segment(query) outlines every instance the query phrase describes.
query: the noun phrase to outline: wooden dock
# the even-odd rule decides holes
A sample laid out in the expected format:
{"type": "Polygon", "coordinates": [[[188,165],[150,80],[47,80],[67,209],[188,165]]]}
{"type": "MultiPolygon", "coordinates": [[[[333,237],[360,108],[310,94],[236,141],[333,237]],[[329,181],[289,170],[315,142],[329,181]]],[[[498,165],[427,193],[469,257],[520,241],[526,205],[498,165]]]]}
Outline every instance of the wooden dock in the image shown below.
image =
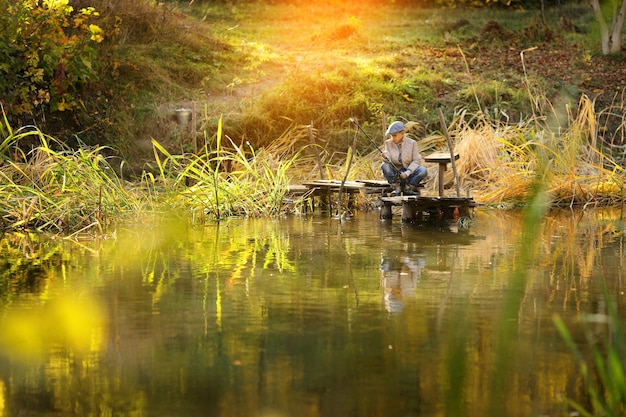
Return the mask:
{"type": "MultiPolygon", "coordinates": [[[[311,200],[310,206],[312,210],[316,207],[315,200],[318,199],[318,206],[324,211],[332,211],[334,203],[340,204],[340,194],[347,197],[347,209],[351,210],[354,204],[354,200],[357,195],[368,195],[379,194],[380,219],[392,219],[394,214],[394,208],[401,208],[401,221],[406,223],[427,222],[459,222],[460,226],[473,217],[473,212],[476,204],[472,197],[453,197],[444,195],[444,180],[443,175],[447,166],[452,160],[449,153],[443,152],[437,152],[426,157],[424,161],[438,164],[438,196],[422,196],[420,191],[417,195],[409,195],[391,196],[391,188],[386,180],[356,180],[343,182],[339,180],[314,180],[290,187],[290,194],[311,200]]],[[[459,156],[455,152],[455,161],[459,156]]]]}
{"type": "MultiPolygon", "coordinates": [[[[381,219],[391,219],[393,215],[393,206],[402,206],[402,221],[407,223],[422,222],[457,222],[461,228],[467,228],[468,220],[472,218],[476,204],[472,197],[446,196],[444,190],[444,174],[447,169],[447,165],[452,162],[451,152],[435,152],[425,157],[424,161],[438,164],[438,196],[409,196],[381,197],[381,219]]],[[[454,160],[459,159],[459,153],[454,152],[454,160]]]]}
{"type": "Polygon", "coordinates": [[[390,190],[389,184],[385,181],[373,180],[365,180],[347,181],[343,182],[339,180],[314,180],[290,187],[289,194],[293,196],[299,196],[302,198],[307,198],[313,201],[312,208],[315,208],[315,200],[317,200],[322,211],[331,210],[340,193],[347,197],[347,209],[353,209],[356,196],[361,195],[379,194],[382,195],[390,190]]]}
{"type": "Polygon", "coordinates": [[[457,197],[410,195],[390,196],[391,188],[386,181],[370,180],[364,180],[348,181],[341,185],[341,181],[333,180],[315,180],[292,187],[290,191],[295,195],[311,200],[311,210],[316,206],[323,211],[331,212],[338,199],[338,193],[342,192],[347,198],[347,209],[353,209],[354,200],[357,195],[378,195],[381,219],[392,219],[395,211],[394,207],[401,208],[401,216],[402,222],[409,223],[436,221],[457,221],[462,218],[472,219],[476,204],[472,197],[457,197]]]}
{"type": "Polygon", "coordinates": [[[470,197],[462,197],[398,196],[387,196],[380,198],[382,204],[380,215],[381,219],[391,219],[393,216],[393,206],[400,206],[402,209],[402,222],[408,223],[423,222],[463,221],[471,219],[476,205],[475,201],[470,197]]]}

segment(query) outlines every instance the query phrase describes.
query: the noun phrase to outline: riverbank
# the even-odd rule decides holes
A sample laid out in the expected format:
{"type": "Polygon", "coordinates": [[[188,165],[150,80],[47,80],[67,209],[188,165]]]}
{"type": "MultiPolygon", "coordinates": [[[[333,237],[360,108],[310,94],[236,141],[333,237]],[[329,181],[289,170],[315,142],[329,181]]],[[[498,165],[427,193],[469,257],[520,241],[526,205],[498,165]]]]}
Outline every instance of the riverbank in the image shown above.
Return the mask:
{"type": "MultiPolygon", "coordinates": [[[[4,230],[36,229],[66,234],[91,233],[102,236],[112,232],[118,223],[168,215],[198,223],[236,216],[277,216],[291,211],[282,204],[290,185],[313,179],[380,179],[380,157],[349,120],[358,119],[365,131],[382,142],[383,127],[393,119],[405,120],[409,134],[418,139],[423,155],[448,150],[436,110],[442,109],[458,157],[458,183],[449,170],[444,177],[443,189],[459,188],[482,204],[504,207],[523,205],[540,191],[553,206],[623,204],[624,175],[621,130],[624,105],[607,71],[604,90],[596,88],[603,64],[613,62],[612,76],[622,75],[621,60],[593,55],[593,38],[575,31],[557,33],[535,26],[536,12],[507,11],[450,13],[434,10],[408,10],[394,7],[371,10],[355,5],[324,9],[314,5],[299,8],[255,4],[230,8],[207,6],[199,19],[196,10],[163,9],[159,32],[127,32],[127,38],[109,39],[115,69],[114,88],[94,101],[85,101],[87,108],[108,99],[111,112],[92,116],[125,133],[107,146],[85,144],[78,150],[37,130],[3,126],[5,150],[28,143],[35,151],[28,154],[15,151],[3,167],[4,230]],[[174,116],[181,107],[191,109],[190,119],[181,122],[174,116]]],[[[441,184],[430,180],[424,192],[434,194],[441,184]]],[[[438,178],[437,165],[428,166],[430,179],[438,178]]],[[[558,25],[561,10],[551,10],[550,18],[558,25]]],[[[578,19],[590,27],[587,13],[578,19]]],[[[129,22],[122,19],[120,34],[129,22]]]]}

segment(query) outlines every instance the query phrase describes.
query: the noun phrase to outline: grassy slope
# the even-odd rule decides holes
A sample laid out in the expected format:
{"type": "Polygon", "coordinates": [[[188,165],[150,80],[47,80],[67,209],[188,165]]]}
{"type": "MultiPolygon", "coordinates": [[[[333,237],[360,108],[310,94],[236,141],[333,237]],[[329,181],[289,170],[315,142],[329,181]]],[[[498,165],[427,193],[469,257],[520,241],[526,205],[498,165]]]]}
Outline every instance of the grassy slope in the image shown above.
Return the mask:
{"type": "MultiPolygon", "coordinates": [[[[605,89],[592,71],[602,72],[601,80],[607,79],[602,68],[612,64],[610,73],[618,73],[620,64],[593,55],[596,44],[591,35],[581,35],[563,26],[559,16],[565,12],[581,29],[590,30],[592,17],[576,9],[554,10],[548,14],[549,29],[541,26],[538,11],[493,11],[427,10],[387,7],[372,8],[349,3],[341,6],[272,6],[258,5],[206,6],[188,11],[196,20],[170,8],[158,12],[163,19],[151,39],[131,34],[113,53],[119,63],[112,91],[127,112],[118,112],[113,116],[122,136],[130,138],[123,146],[134,160],[150,159],[149,139],[153,137],[172,151],[192,150],[194,141],[201,144],[215,132],[219,117],[223,117],[226,134],[238,143],[248,139],[256,148],[276,140],[295,126],[313,125],[316,136],[330,154],[347,148],[352,139],[348,117],[359,117],[373,135],[380,137],[382,115],[418,122],[417,135],[425,135],[439,128],[436,109],[440,105],[448,118],[465,110],[473,115],[479,111],[514,122],[531,114],[531,97],[542,110],[576,100],[584,92],[597,94],[605,89]],[[182,129],[174,123],[174,108],[194,106],[198,116],[193,128],[182,129]]],[[[307,135],[298,135],[301,147],[308,143],[307,135]]]]}

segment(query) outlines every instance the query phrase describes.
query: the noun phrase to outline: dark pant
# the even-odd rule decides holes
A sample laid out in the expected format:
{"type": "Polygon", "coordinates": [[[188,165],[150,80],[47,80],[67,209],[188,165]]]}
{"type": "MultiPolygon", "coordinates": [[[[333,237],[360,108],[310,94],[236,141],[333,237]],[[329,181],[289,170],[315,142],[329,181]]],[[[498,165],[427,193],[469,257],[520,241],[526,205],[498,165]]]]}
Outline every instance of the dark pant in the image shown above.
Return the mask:
{"type": "MultiPolygon", "coordinates": [[[[406,169],[396,169],[390,162],[386,162],[381,165],[382,173],[386,179],[390,184],[400,182],[399,173],[407,171],[406,169]]],[[[417,186],[426,176],[428,172],[426,167],[420,165],[414,172],[401,182],[414,186],[417,186]]]]}

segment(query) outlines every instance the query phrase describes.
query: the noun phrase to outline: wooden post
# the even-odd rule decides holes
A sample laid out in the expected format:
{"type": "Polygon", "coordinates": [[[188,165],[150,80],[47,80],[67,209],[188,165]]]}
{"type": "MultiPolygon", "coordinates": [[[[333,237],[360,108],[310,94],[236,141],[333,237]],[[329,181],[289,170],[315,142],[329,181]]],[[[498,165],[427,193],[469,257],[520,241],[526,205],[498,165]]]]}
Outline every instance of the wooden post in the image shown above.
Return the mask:
{"type": "MultiPolygon", "coordinates": [[[[344,186],[349,174],[352,165],[353,157],[355,151],[358,134],[358,129],[355,133],[352,145],[349,150],[350,154],[346,171],[340,185],[338,193],[337,209],[337,213],[340,218],[342,217],[343,213],[340,212],[341,208],[341,203],[344,186]]],[[[350,192],[348,205],[347,209],[349,210],[351,207],[352,194],[350,192]]]]}
{"type": "MultiPolygon", "coordinates": [[[[438,194],[441,198],[444,194],[444,175],[447,168],[447,163],[439,163],[438,168],[438,194]]],[[[453,157],[450,158],[453,159],[453,157]]]]}
{"type": "Polygon", "coordinates": [[[310,142],[314,150],[317,160],[318,165],[320,170],[320,179],[325,180],[325,171],[319,151],[319,150],[316,144],[312,129],[312,122],[309,126],[308,124],[308,130],[310,142]]]}
{"type": "Polygon", "coordinates": [[[197,133],[197,129],[196,108],[195,101],[193,101],[192,104],[192,141],[193,145],[194,155],[198,154],[197,133]]]}
{"type": "Polygon", "coordinates": [[[402,206],[402,222],[405,223],[411,223],[414,221],[415,213],[415,207],[412,203],[411,201],[403,201],[402,206]]]}
{"type": "Polygon", "coordinates": [[[383,219],[391,219],[392,217],[392,204],[389,202],[383,202],[382,205],[380,214],[380,218],[383,219]]]}
{"type": "Polygon", "coordinates": [[[460,189],[459,180],[456,167],[452,142],[444,119],[443,113],[440,107],[437,109],[441,125],[446,139],[451,157],[451,161],[456,187],[456,191],[457,197],[460,197],[460,189]]]}

